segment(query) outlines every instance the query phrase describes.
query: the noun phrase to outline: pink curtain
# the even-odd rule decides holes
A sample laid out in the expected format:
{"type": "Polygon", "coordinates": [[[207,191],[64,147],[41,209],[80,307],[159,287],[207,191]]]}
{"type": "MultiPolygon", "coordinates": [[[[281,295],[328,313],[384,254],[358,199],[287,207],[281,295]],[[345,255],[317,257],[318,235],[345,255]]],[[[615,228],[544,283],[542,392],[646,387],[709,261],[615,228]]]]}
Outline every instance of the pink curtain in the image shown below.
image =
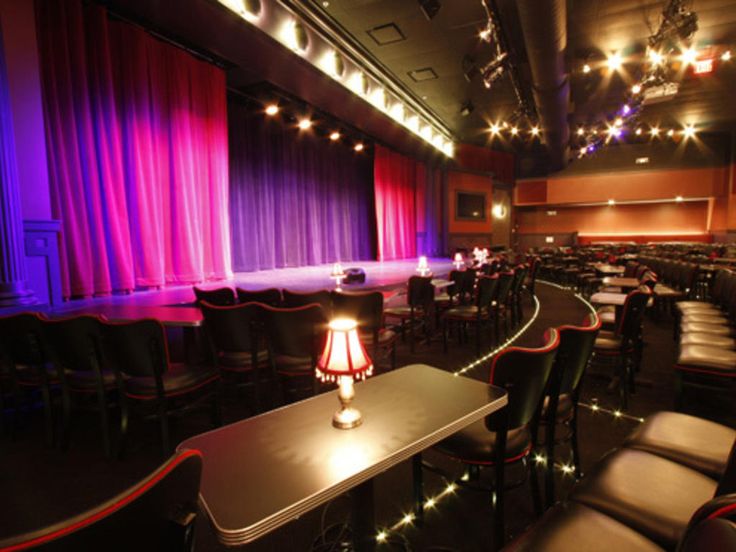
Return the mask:
{"type": "Polygon", "coordinates": [[[85,296],[152,286],[225,278],[231,275],[228,203],[228,154],[225,76],[223,71],[151,36],[136,26],[108,20],[105,9],[93,3],[83,7],[80,0],[37,0],[37,16],[52,197],[54,215],[62,220],[62,281],[65,296],[85,296]]]}
{"type": "Polygon", "coordinates": [[[378,260],[389,260],[416,257],[416,219],[415,202],[416,164],[414,160],[376,144],[374,160],[374,179],[377,226],[378,260]]]}

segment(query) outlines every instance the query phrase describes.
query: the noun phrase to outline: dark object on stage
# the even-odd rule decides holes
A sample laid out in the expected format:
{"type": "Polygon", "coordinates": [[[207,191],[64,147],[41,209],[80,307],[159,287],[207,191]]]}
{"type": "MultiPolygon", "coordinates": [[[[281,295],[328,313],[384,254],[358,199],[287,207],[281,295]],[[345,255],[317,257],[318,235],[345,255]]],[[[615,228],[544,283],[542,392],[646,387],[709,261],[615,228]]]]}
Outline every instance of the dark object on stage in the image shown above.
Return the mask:
{"type": "Polygon", "coordinates": [[[345,271],[346,276],[344,280],[344,284],[365,283],[366,279],[366,274],[364,269],[357,267],[353,268],[347,268],[345,271]]]}

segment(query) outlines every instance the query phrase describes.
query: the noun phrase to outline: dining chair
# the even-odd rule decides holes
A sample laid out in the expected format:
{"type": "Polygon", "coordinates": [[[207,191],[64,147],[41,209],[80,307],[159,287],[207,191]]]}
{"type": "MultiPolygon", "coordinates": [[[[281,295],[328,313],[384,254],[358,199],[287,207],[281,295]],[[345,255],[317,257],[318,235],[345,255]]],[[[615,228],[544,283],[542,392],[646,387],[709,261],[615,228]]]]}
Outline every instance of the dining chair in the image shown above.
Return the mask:
{"type": "Polygon", "coordinates": [[[448,327],[451,322],[457,325],[458,342],[462,342],[462,337],[468,324],[473,324],[475,331],[475,352],[477,357],[481,355],[481,337],[483,324],[490,323],[491,319],[492,304],[499,281],[498,276],[481,276],[478,280],[475,304],[471,305],[460,305],[446,309],[442,315],[443,351],[448,352],[448,327]]]}
{"type": "Polygon", "coordinates": [[[431,277],[413,276],[408,280],[407,304],[384,309],[384,316],[387,318],[395,318],[399,319],[402,338],[405,338],[405,328],[408,323],[410,338],[410,349],[413,354],[415,351],[415,336],[416,326],[421,324],[426,334],[429,321],[430,311],[433,305],[434,297],[434,288],[431,277]]]}
{"type": "Polygon", "coordinates": [[[293,291],[282,289],[283,302],[281,306],[288,308],[294,308],[316,303],[321,305],[326,316],[331,318],[332,306],[332,299],[331,292],[325,289],[307,292],[293,291]]]}
{"type": "Polygon", "coordinates": [[[239,303],[245,303],[256,302],[279,308],[282,302],[281,290],[277,288],[271,288],[259,290],[245,290],[238,287],[236,291],[239,303]]]}
{"type": "Polygon", "coordinates": [[[201,304],[204,301],[212,305],[227,306],[236,304],[236,295],[232,288],[228,287],[224,287],[213,289],[204,289],[194,286],[193,289],[197,304],[201,304]]]}

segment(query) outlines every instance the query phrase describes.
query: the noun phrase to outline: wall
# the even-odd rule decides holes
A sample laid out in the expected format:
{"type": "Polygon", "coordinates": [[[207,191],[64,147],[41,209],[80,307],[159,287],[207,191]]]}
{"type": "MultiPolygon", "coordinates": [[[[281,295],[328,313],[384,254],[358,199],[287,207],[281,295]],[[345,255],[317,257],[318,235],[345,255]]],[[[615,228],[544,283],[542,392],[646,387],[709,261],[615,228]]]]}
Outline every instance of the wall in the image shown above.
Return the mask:
{"type": "Polygon", "coordinates": [[[493,190],[493,178],[488,174],[470,172],[448,171],[447,197],[448,213],[448,244],[451,252],[459,248],[471,249],[476,246],[488,246],[492,244],[493,230],[492,216],[493,190]],[[474,221],[456,220],[455,216],[456,202],[456,195],[458,191],[480,192],[485,194],[485,221],[474,221]]]}

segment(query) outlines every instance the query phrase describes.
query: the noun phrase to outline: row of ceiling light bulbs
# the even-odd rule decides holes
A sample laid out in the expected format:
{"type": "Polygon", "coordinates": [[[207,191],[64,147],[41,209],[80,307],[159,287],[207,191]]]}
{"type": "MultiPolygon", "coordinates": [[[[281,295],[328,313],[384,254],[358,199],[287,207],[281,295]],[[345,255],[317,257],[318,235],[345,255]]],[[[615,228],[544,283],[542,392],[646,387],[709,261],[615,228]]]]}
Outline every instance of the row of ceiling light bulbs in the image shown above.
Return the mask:
{"type": "MultiPolygon", "coordinates": [[[[697,49],[693,47],[681,48],[680,54],[675,58],[686,66],[695,65],[698,59],[699,53],[697,49]]],[[[647,62],[654,67],[662,66],[668,62],[668,54],[655,49],[648,48],[646,54],[647,62]]],[[[614,51],[608,55],[604,65],[611,71],[617,71],[621,69],[625,61],[620,51],[614,51]]],[[[731,60],[732,55],[730,50],[727,50],[720,55],[721,61],[727,62],[731,60]]],[[[590,73],[593,69],[590,63],[585,63],[582,68],[583,73],[590,73]]]]}
{"type": "MultiPolygon", "coordinates": [[[[685,138],[691,138],[695,136],[697,132],[694,124],[687,124],[679,132],[672,128],[668,129],[652,125],[646,133],[655,138],[665,134],[668,137],[672,137],[678,134],[685,138]]],[[[504,122],[500,124],[496,123],[491,124],[488,129],[492,137],[500,136],[504,133],[508,133],[512,137],[522,136],[522,131],[516,126],[511,126],[504,122]]],[[[607,134],[612,137],[620,137],[623,133],[623,120],[618,118],[602,132],[607,134]]],[[[587,134],[595,135],[599,132],[597,128],[586,128],[581,126],[577,128],[576,135],[581,137],[587,134]]],[[[537,126],[532,126],[526,133],[533,138],[538,138],[541,134],[541,129],[537,126]]],[[[640,136],[644,134],[644,128],[640,126],[633,131],[636,136],[640,136]]]]}
{"type": "Polygon", "coordinates": [[[315,48],[310,48],[310,37],[303,23],[291,16],[286,17],[279,26],[277,32],[269,31],[269,26],[261,21],[262,9],[261,0],[217,0],[250,23],[261,28],[304,59],[308,61],[352,92],[370,103],[389,117],[409,130],[439,151],[451,158],[454,154],[454,145],[451,139],[417,114],[410,112],[400,100],[390,97],[382,85],[359,69],[355,69],[349,76],[343,56],[331,47],[324,49],[322,55],[314,54],[315,48]]]}
{"type": "MultiPolygon", "coordinates": [[[[296,127],[302,131],[308,131],[314,126],[314,122],[308,115],[300,118],[298,117],[296,127]]],[[[270,103],[266,105],[264,110],[265,114],[271,117],[278,115],[281,110],[280,106],[276,103],[270,103]]],[[[327,135],[332,142],[339,142],[343,137],[342,133],[338,130],[334,130],[327,135]]],[[[365,144],[361,141],[356,141],[353,145],[354,152],[362,152],[365,148],[365,144]]]]}

